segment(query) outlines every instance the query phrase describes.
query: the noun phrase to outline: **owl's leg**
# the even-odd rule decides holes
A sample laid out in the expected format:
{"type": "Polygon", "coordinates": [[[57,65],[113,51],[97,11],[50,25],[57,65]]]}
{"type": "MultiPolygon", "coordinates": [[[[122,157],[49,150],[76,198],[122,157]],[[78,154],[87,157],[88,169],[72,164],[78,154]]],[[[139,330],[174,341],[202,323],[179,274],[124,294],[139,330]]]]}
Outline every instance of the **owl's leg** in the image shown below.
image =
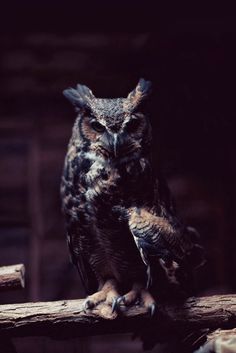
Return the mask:
{"type": "Polygon", "coordinates": [[[124,295],[118,298],[117,303],[118,307],[122,304],[126,306],[128,306],[136,303],[137,302],[141,303],[145,308],[147,308],[151,316],[153,316],[156,310],[156,303],[153,297],[148,290],[143,287],[144,286],[138,283],[135,283],[130,291],[124,295]]]}
{"type": "Polygon", "coordinates": [[[111,279],[105,282],[102,287],[99,291],[87,297],[87,298],[84,303],[84,309],[86,310],[94,308],[94,307],[103,302],[111,307],[113,312],[114,302],[115,304],[116,300],[120,295],[117,290],[117,285],[115,280],[111,279]]]}

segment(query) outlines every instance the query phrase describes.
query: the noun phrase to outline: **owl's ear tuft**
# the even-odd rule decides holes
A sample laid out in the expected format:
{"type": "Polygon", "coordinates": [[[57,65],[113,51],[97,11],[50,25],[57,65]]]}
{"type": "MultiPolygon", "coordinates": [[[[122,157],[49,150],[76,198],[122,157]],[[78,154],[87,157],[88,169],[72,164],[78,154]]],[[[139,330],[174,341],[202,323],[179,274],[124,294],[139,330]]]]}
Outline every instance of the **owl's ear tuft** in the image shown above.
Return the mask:
{"type": "Polygon", "coordinates": [[[64,89],[63,94],[73,105],[77,107],[81,106],[83,102],[81,100],[78,94],[77,90],[76,90],[72,88],[69,88],[65,90],[64,89]]]}
{"type": "Polygon", "coordinates": [[[87,86],[78,84],[75,90],[74,88],[69,88],[63,91],[64,96],[75,106],[77,110],[83,108],[89,108],[90,106],[91,101],[95,98],[92,92],[87,86]]]}
{"type": "Polygon", "coordinates": [[[77,84],[77,91],[81,98],[83,98],[84,101],[89,101],[95,98],[95,97],[92,92],[87,86],[79,84],[77,84]]]}
{"type": "Polygon", "coordinates": [[[136,109],[141,102],[150,95],[151,91],[151,87],[152,85],[150,81],[145,80],[142,78],[141,77],[137,85],[134,90],[130,92],[127,98],[129,100],[132,107],[132,109],[136,109]]]}

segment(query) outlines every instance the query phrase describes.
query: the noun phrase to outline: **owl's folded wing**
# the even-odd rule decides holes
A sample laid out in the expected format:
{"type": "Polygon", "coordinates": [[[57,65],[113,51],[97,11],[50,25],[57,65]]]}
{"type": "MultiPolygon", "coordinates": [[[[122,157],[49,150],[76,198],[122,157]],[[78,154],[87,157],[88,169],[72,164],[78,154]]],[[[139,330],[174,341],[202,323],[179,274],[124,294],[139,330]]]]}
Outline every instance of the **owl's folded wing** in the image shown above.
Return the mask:
{"type": "Polygon", "coordinates": [[[134,238],[136,245],[140,252],[143,261],[147,267],[148,281],[149,285],[151,282],[151,273],[150,264],[155,256],[166,273],[172,283],[178,282],[175,276],[176,269],[183,268],[190,270],[202,264],[203,260],[203,249],[196,241],[197,236],[193,228],[183,227],[181,228],[175,227],[165,218],[157,216],[150,211],[144,208],[131,208],[128,212],[128,219],[130,230],[134,238]]]}

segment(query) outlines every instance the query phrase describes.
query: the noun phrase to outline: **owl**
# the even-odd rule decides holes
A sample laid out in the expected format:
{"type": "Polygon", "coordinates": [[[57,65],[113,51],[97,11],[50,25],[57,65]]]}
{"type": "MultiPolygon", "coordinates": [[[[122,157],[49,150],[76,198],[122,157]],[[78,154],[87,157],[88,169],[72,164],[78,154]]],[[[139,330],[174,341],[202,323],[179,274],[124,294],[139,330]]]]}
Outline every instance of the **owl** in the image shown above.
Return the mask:
{"type": "Polygon", "coordinates": [[[196,231],[184,225],[177,216],[168,189],[152,159],[152,134],[150,121],[143,108],[151,90],[151,83],[141,78],[135,89],[125,98],[96,98],[87,86],[78,84],[76,88],[69,88],[63,92],[65,96],[74,106],[77,114],[67,152],[61,184],[62,205],[65,216],[68,244],[72,260],[77,267],[88,296],[84,303],[84,309],[89,310],[101,303],[107,304],[112,313],[138,302],[146,308],[152,316],[155,312],[158,298],[172,296],[179,291],[185,293],[190,292],[193,269],[202,263],[203,258],[196,231]]]}

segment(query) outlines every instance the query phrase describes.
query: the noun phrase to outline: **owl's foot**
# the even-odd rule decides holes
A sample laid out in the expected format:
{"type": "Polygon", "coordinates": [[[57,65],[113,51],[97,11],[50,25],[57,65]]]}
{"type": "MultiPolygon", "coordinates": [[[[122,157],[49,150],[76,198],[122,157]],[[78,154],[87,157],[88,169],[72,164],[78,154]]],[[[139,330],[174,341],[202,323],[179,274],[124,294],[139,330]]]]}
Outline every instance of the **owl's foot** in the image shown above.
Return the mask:
{"type": "Polygon", "coordinates": [[[153,297],[149,292],[149,291],[145,289],[141,286],[137,284],[133,286],[132,290],[117,299],[117,306],[122,306],[120,305],[129,306],[136,303],[137,302],[143,305],[148,311],[151,317],[152,316],[154,315],[156,311],[157,305],[153,297]]]}
{"type": "Polygon", "coordinates": [[[117,298],[121,296],[120,295],[117,290],[117,286],[115,281],[113,280],[109,280],[107,281],[106,281],[101,290],[97,292],[92,295],[88,296],[83,305],[85,311],[95,308],[99,304],[103,303],[104,305],[101,309],[101,315],[105,317],[113,318],[117,316],[115,305],[117,298]]]}

